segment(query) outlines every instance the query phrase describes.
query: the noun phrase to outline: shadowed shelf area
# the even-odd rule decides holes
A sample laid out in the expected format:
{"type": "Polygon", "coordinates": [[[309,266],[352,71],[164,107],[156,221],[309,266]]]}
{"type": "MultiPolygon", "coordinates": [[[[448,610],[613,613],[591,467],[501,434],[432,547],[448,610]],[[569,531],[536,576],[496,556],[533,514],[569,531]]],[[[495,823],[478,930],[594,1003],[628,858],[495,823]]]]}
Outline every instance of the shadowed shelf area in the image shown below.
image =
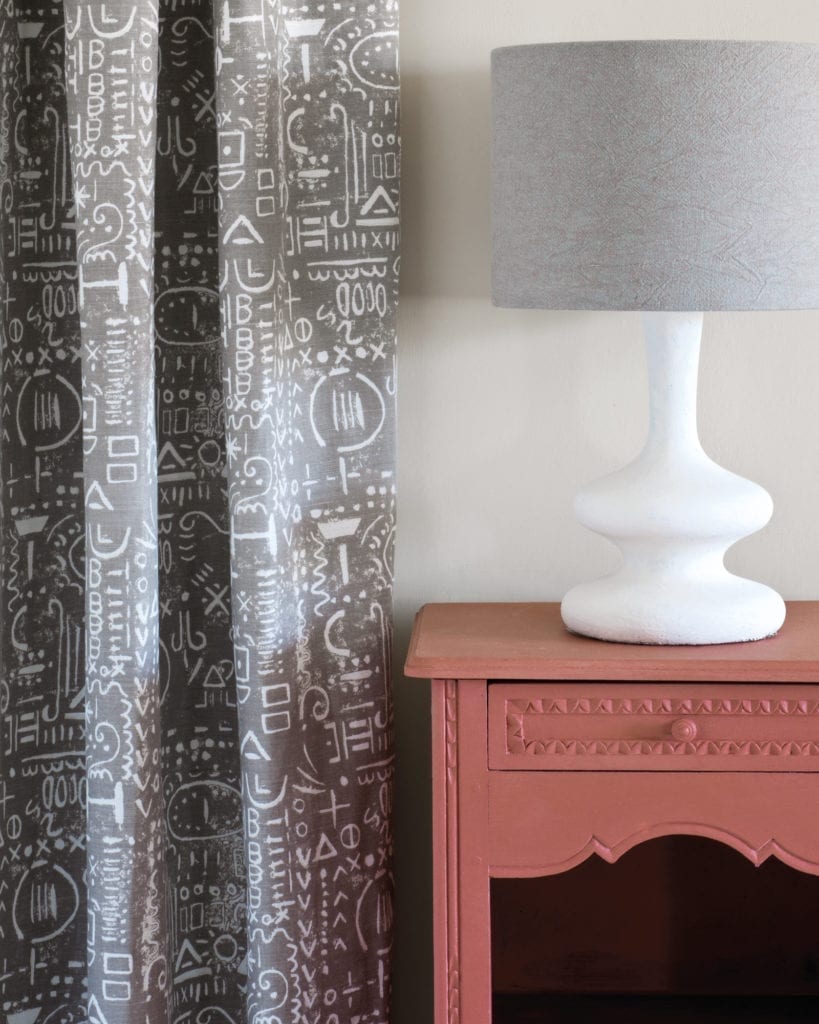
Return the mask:
{"type": "Polygon", "coordinates": [[[493,1002],[493,1024],[588,1024],[596,1020],[605,1020],[607,1024],[737,1024],[815,1024],[817,1017],[817,1002],[812,997],[736,996],[613,996],[495,995],[493,1002]]]}
{"type": "Polygon", "coordinates": [[[603,1019],[609,1024],[711,1024],[780,1024],[819,1021],[819,944],[814,931],[819,910],[819,880],[771,858],[758,867],[723,844],[699,837],[672,836],[640,844],[612,865],[594,856],[564,874],[526,879],[493,879],[491,885],[493,990],[493,1024],[584,1024],[603,1019]]]}

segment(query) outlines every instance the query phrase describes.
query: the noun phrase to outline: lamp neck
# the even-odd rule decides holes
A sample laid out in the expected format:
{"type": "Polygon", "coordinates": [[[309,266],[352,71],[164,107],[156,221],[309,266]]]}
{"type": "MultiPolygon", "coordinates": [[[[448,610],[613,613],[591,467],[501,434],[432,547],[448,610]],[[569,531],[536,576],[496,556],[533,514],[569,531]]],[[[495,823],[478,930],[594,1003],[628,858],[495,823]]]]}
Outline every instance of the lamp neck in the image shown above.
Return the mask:
{"type": "Polygon", "coordinates": [[[703,318],[702,312],[643,312],[642,319],[645,336],[649,386],[649,426],[644,455],[651,455],[669,452],[681,453],[701,450],[697,428],[697,378],[703,318]]]}

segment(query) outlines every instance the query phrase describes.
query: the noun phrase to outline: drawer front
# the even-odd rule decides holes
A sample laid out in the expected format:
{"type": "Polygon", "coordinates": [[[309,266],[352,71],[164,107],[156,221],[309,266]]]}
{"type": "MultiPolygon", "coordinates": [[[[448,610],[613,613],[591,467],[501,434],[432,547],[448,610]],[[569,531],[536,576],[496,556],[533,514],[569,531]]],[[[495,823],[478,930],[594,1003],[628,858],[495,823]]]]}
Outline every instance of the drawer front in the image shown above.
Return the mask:
{"type": "Polygon", "coordinates": [[[819,686],[779,684],[555,683],[525,682],[517,683],[490,683],[488,713],[489,769],[502,770],[563,771],[643,771],[788,772],[819,771],[819,686]]]}

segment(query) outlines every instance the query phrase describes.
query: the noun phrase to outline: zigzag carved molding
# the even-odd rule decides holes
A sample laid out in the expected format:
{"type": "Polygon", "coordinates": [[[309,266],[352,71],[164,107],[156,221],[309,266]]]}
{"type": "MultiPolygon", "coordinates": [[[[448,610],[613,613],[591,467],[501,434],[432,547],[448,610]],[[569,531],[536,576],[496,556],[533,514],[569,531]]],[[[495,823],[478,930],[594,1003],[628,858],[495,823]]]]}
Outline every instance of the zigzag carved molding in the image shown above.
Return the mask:
{"type": "Polygon", "coordinates": [[[819,700],[797,699],[700,698],[644,697],[636,698],[616,697],[532,699],[511,699],[506,701],[507,711],[519,714],[570,715],[684,715],[697,714],[743,716],[777,715],[788,716],[819,715],[819,700]]]}
{"type": "Polygon", "coordinates": [[[677,755],[806,757],[819,756],[819,742],[813,741],[775,740],[726,740],[705,739],[689,741],[676,741],[672,739],[645,740],[605,739],[569,739],[527,740],[522,733],[522,728],[508,722],[507,752],[511,754],[572,756],[593,755],[629,756],[638,755],[677,755]]]}

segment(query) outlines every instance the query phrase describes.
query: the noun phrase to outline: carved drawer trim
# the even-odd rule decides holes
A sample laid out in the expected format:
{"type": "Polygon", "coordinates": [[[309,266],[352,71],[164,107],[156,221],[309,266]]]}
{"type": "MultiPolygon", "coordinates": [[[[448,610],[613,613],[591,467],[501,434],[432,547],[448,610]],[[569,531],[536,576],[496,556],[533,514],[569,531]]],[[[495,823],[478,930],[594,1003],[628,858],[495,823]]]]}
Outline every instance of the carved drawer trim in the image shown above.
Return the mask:
{"type": "Polygon", "coordinates": [[[814,686],[778,684],[725,684],[720,686],[688,684],[552,683],[493,683],[489,689],[489,768],[504,770],[582,770],[819,771],[819,690],[814,686]]]}

